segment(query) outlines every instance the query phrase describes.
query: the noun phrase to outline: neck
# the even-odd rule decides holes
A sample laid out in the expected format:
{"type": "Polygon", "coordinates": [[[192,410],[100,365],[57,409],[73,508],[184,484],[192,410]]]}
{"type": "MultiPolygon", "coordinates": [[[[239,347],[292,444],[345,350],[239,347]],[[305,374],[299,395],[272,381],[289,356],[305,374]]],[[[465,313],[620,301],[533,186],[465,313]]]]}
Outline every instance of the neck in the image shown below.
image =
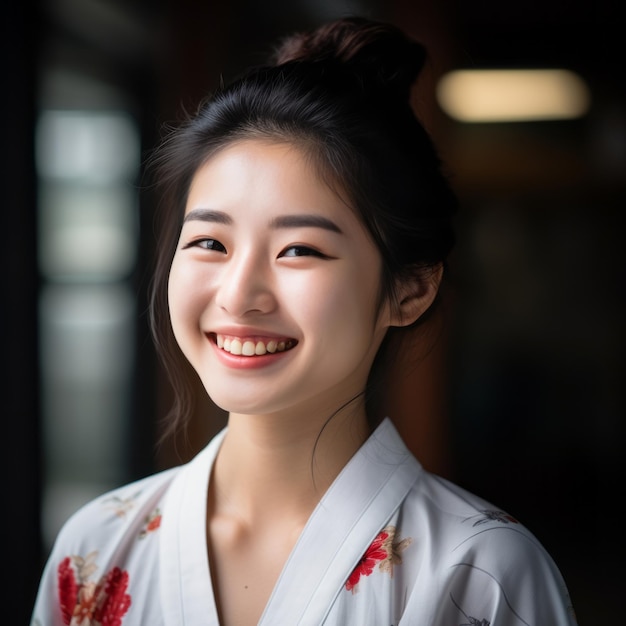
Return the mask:
{"type": "Polygon", "coordinates": [[[287,416],[230,415],[227,433],[215,463],[212,480],[216,505],[223,511],[229,511],[251,525],[270,521],[278,516],[307,519],[319,500],[342,469],[370,434],[364,410],[361,406],[338,413],[328,421],[311,416],[301,416],[297,419],[287,416]]]}

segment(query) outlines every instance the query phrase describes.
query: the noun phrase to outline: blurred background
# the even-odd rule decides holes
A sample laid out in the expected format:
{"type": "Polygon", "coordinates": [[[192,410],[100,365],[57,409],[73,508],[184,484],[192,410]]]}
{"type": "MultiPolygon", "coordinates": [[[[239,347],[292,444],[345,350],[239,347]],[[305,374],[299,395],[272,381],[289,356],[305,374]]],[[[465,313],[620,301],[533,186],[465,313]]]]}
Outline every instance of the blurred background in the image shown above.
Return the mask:
{"type": "Polygon", "coordinates": [[[437,339],[426,351],[416,342],[414,362],[401,362],[390,378],[389,412],[424,465],[490,500],[524,522],[551,552],[566,578],[581,625],[623,623],[624,555],[621,513],[625,474],[625,333],[626,89],[623,36],[615,1],[465,2],[446,0],[238,0],[219,2],[192,0],[35,0],[5,3],[1,25],[2,113],[2,305],[0,312],[2,375],[5,564],[10,580],[4,587],[3,622],[26,625],[43,563],[61,523],[84,502],[107,489],[190,458],[225,421],[212,405],[200,406],[186,436],[157,446],[159,424],[169,409],[170,392],[153,350],[147,324],[147,295],[155,246],[155,197],[144,176],[145,161],[167,123],[174,122],[223,81],[264,60],[278,37],[350,13],[396,23],[427,46],[430,58],[414,92],[414,107],[435,140],[462,205],[457,224],[459,244],[453,255],[437,339]],[[523,69],[567,69],[577,79],[583,100],[575,115],[515,121],[461,120],[444,102],[441,84],[454,70],[523,69]]]}

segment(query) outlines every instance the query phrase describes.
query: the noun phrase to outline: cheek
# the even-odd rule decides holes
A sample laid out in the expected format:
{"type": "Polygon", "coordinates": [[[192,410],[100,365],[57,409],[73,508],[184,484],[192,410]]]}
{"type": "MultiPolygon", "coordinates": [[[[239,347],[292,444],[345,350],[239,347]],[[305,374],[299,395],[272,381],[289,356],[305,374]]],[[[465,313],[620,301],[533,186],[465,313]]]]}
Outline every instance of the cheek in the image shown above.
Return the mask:
{"type": "Polygon", "coordinates": [[[169,276],[168,285],[168,302],[171,321],[175,336],[181,342],[181,336],[185,329],[192,325],[197,326],[198,317],[202,311],[203,289],[203,282],[184,264],[174,256],[169,276]]]}
{"type": "Polygon", "coordinates": [[[378,287],[370,278],[351,273],[335,273],[320,281],[312,280],[294,287],[287,296],[291,308],[297,307],[301,321],[308,328],[316,332],[317,340],[327,339],[332,342],[347,340],[357,334],[371,335],[375,327],[378,287]]]}

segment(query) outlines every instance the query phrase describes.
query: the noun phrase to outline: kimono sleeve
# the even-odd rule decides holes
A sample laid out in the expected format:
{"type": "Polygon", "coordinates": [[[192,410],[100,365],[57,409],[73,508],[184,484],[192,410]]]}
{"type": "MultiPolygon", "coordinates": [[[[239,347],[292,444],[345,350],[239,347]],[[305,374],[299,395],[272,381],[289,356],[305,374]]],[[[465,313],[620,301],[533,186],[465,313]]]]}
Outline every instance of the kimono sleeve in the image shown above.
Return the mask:
{"type": "MultiPolygon", "coordinates": [[[[159,530],[161,519],[161,498],[174,474],[173,469],[111,491],[88,503],[71,516],[61,528],[42,573],[31,619],[31,626],[59,626],[73,624],[129,624],[131,608],[138,615],[145,609],[136,600],[146,598],[147,590],[154,581],[155,570],[154,565],[158,558],[158,543],[147,539],[159,530]]],[[[133,617],[130,622],[138,623],[133,617]]]]}
{"type": "Polygon", "coordinates": [[[485,529],[468,540],[467,545],[454,551],[459,556],[450,561],[444,571],[437,617],[432,625],[467,624],[482,626],[576,626],[576,620],[565,582],[551,557],[534,537],[524,529],[507,527],[494,527],[485,529]]]}
{"type": "MultiPolygon", "coordinates": [[[[61,626],[70,624],[72,616],[72,607],[64,611],[61,605],[59,587],[59,567],[68,554],[72,554],[75,550],[75,542],[70,540],[69,522],[68,521],[59,534],[45,565],[40,581],[31,619],[31,626],[61,626]]],[[[71,520],[71,526],[76,526],[76,520],[71,520]]]]}

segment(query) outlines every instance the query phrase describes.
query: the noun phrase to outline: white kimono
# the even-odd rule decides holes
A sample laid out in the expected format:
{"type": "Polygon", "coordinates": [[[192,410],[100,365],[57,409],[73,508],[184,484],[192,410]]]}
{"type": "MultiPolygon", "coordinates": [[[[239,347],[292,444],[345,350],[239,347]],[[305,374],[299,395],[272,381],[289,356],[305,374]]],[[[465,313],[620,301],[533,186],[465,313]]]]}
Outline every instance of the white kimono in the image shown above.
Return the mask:
{"type": "MultiPolygon", "coordinates": [[[[424,471],[405,446],[389,419],[384,421],[345,467],[312,514],[282,571],[259,623],[263,626],[570,626],[577,624],[564,582],[553,561],[533,535],[512,517],[443,479],[424,471]]],[[[43,574],[30,626],[219,626],[207,555],[206,500],[210,471],[223,437],[223,431],[188,464],[162,472],[109,493],[87,504],[68,520],[58,537],[43,574]]]]}

